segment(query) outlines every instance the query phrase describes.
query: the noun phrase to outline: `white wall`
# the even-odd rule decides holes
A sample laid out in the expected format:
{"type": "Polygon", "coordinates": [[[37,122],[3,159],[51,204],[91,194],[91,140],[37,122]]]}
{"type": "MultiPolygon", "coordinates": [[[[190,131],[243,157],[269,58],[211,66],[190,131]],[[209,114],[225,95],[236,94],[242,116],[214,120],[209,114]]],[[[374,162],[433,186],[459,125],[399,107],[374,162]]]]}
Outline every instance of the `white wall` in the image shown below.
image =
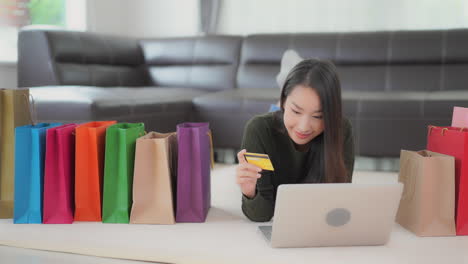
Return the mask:
{"type": "MultiPolygon", "coordinates": [[[[241,35],[263,32],[316,32],[415,29],[455,28],[468,27],[468,0],[362,0],[287,0],[222,0],[218,33],[241,35]]],[[[86,8],[88,13],[87,25],[88,31],[140,38],[147,38],[196,35],[198,31],[198,0],[87,0],[86,8]]],[[[16,66],[12,64],[0,64],[0,87],[16,86],[16,66]]]]}
{"type": "Polygon", "coordinates": [[[14,88],[17,86],[16,67],[16,60],[17,54],[16,49],[17,43],[16,39],[17,31],[15,28],[3,26],[4,27],[0,27],[0,75],[0,88],[14,88]]]}
{"type": "MultiPolygon", "coordinates": [[[[16,64],[17,56],[17,42],[18,28],[4,25],[0,25],[0,88],[13,88],[17,87],[17,68],[16,64]]],[[[86,24],[86,20],[81,19],[85,14],[85,8],[87,0],[68,0],[67,3],[66,13],[67,11],[67,27],[76,30],[83,30],[86,24]]]]}
{"type": "Polygon", "coordinates": [[[88,31],[140,38],[168,37],[175,36],[185,36],[196,35],[198,31],[198,0],[178,0],[174,1],[160,0],[92,0],[88,0],[88,31]]]}
{"type": "Polygon", "coordinates": [[[313,32],[393,30],[418,29],[435,29],[468,27],[468,1],[464,0],[354,0],[287,0],[222,0],[218,33],[244,35],[255,33],[286,32],[313,32]]]}
{"type": "Polygon", "coordinates": [[[17,67],[16,68],[16,63],[1,63],[0,61],[0,88],[16,88],[17,86],[17,75],[16,71],[17,67]]]}
{"type": "MultiPolygon", "coordinates": [[[[86,9],[88,14],[87,23],[88,31],[131,37],[145,38],[196,35],[198,31],[198,0],[179,0],[173,1],[161,0],[87,0],[86,9]]],[[[6,63],[0,62],[0,88],[6,88],[17,87],[16,61],[6,63]]],[[[74,28],[81,28],[81,21],[73,22],[74,28]]],[[[9,43],[0,43],[0,48],[4,44],[9,43]]],[[[73,12],[77,12],[76,7],[73,12]]]]}

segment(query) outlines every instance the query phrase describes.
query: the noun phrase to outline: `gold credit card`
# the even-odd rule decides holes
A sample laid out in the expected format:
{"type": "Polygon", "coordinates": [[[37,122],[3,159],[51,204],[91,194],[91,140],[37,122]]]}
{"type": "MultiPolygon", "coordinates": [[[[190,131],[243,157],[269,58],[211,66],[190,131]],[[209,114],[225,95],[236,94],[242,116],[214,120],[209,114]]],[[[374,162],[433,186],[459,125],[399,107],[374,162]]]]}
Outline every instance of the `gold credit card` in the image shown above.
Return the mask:
{"type": "Polygon", "coordinates": [[[243,154],[248,163],[255,165],[259,167],[264,170],[274,171],[274,169],[270,159],[268,155],[267,154],[251,153],[247,152],[243,154]]]}

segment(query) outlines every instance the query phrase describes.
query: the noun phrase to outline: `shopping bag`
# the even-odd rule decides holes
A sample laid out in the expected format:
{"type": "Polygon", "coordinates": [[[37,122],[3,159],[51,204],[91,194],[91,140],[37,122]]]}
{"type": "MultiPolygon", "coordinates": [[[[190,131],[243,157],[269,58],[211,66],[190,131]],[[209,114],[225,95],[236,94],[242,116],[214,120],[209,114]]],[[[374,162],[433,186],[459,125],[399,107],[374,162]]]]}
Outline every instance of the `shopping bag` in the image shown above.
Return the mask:
{"type": "Polygon", "coordinates": [[[13,218],[14,184],[14,135],[16,127],[31,124],[29,103],[29,89],[0,89],[0,219],[9,218],[13,218]]]}
{"type": "Polygon", "coordinates": [[[174,198],[175,182],[177,170],[177,137],[176,133],[159,134],[155,132],[151,132],[137,140],[136,147],[134,175],[133,182],[133,202],[130,219],[130,223],[135,224],[175,224],[174,198]]]}
{"type": "Polygon", "coordinates": [[[70,224],[73,222],[74,206],[74,185],[75,163],[75,132],[76,124],[66,124],[64,125],[48,129],[46,133],[46,144],[45,161],[43,207],[43,223],[48,224],[70,224]]]}
{"type": "Polygon", "coordinates": [[[460,107],[454,107],[453,112],[452,118],[452,122],[451,126],[454,127],[461,127],[459,128],[466,127],[464,128],[468,127],[468,108],[460,107]]]}
{"type": "Polygon", "coordinates": [[[103,206],[102,219],[104,223],[129,223],[130,213],[132,202],[132,188],[134,168],[135,151],[137,138],[144,135],[144,123],[120,123],[108,127],[106,134],[105,166],[104,175],[103,206]]]}
{"type": "Polygon", "coordinates": [[[43,187],[45,148],[46,133],[47,129],[62,125],[59,123],[40,123],[35,125],[20,126],[15,129],[15,166],[14,211],[14,223],[42,223],[43,187]]]}
{"type": "Polygon", "coordinates": [[[456,235],[455,222],[455,161],[454,157],[425,150],[419,151],[413,151],[401,150],[400,161],[399,182],[404,183],[404,189],[397,215],[396,220],[399,224],[419,236],[452,236],[456,235]]]}
{"type": "Polygon", "coordinates": [[[117,122],[115,121],[98,121],[81,124],[75,130],[76,136],[76,148],[75,171],[75,206],[74,221],[102,221],[102,197],[104,170],[104,159],[105,149],[106,129],[117,122]]]}
{"type": "Polygon", "coordinates": [[[210,162],[212,163],[212,153],[211,134],[208,123],[184,123],[177,125],[178,157],[177,188],[176,211],[176,222],[205,222],[208,211],[211,205],[211,195],[210,162]]]}
{"type": "Polygon", "coordinates": [[[463,130],[463,128],[447,127],[441,127],[429,126],[428,130],[427,149],[431,151],[452,156],[455,158],[455,205],[456,209],[455,213],[456,229],[457,235],[468,235],[468,156],[468,132],[463,130]]]}

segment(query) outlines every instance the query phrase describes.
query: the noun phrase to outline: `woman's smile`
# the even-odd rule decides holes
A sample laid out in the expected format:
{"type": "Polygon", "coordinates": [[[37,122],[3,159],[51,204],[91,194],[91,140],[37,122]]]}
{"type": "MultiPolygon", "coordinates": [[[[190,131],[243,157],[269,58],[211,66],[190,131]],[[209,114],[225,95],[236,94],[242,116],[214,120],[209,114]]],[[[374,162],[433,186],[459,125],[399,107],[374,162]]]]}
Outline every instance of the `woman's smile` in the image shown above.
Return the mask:
{"type": "Polygon", "coordinates": [[[305,139],[311,136],[312,133],[303,133],[296,131],[295,132],[296,136],[301,139],[305,139]]]}

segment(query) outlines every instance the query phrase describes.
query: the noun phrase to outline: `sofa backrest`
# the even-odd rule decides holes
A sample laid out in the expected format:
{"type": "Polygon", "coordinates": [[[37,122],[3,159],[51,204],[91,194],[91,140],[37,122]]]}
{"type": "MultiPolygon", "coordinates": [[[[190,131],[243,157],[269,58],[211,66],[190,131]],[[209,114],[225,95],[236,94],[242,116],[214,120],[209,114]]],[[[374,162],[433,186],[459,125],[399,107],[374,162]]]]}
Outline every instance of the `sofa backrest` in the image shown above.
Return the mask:
{"type": "Polygon", "coordinates": [[[268,88],[277,87],[275,80],[280,68],[281,57],[286,49],[295,49],[303,58],[310,58],[314,57],[333,61],[336,65],[340,75],[343,90],[391,91],[396,90],[430,91],[445,90],[458,90],[467,89],[468,77],[468,29],[450,30],[412,31],[378,32],[334,33],[288,34],[271,34],[251,35],[246,37],[243,42],[240,63],[237,78],[238,88],[268,88]]]}
{"type": "Polygon", "coordinates": [[[294,49],[304,58],[316,57],[333,61],[338,69],[344,90],[388,91],[399,90],[427,91],[448,90],[464,90],[468,79],[468,29],[416,31],[333,33],[275,34],[260,34],[243,37],[235,36],[205,36],[140,40],[83,32],[52,30],[36,30],[27,28],[20,31],[18,45],[19,49],[18,64],[18,87],[53,85],[132,86],[144,86],[151,85],[171,87],[189,87],[216,90],[236,88],[277,88],[276,77],[279,71],[281,58],[285,50],[294,49]]]}
{"type": "Polygon", "coordinates": [[[24,87],[54,85],[74,85],[107,86],[143,86],[149,84],[149,79],[144,65],[144,58],[137,40],[84,32],[53,30],[38,30],[25,28],[19,32],[18,49],[18,87],[24,87]]]}
{"type": "Polygon", "coordinates": [[[235,87],[235,83],[242,38],[235,36],[219,36],[207,36],[176,38],[154,39],[142,40],[141,44],[147,66],[153,85],[167,87],[187,87],[214,90],[231,89],[235,87]]]}

